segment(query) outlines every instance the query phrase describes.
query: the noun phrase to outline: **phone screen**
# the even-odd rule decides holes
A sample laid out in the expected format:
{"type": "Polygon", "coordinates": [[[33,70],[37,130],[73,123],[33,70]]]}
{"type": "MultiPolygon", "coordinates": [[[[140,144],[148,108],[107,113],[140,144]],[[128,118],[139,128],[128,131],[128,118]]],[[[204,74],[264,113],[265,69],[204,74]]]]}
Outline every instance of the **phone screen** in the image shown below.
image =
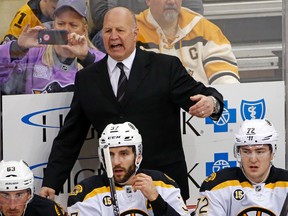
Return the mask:
{"type": "Polygon", "coordinates": [[[43,29],[45,30],[40,30],[38,33],[38,43],[41,44],[52,44],[63,45],[68,44],[68,32],[65,30],[53,30],[43,29]]]}

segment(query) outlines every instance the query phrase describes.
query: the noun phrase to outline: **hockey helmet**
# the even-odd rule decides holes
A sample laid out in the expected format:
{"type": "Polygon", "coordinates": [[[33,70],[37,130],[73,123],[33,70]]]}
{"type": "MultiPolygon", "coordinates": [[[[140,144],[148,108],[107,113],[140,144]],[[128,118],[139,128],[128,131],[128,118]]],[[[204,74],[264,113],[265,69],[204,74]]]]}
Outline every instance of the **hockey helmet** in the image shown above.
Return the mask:
{"type": "Polygon", "coordinates": [[[111,124],[107,125],[102,134],[99,140],[99,144],[98,153],[100,161],[103,165],[105,168],[105,165],[103,155],[103,151],[102,151],[105,146],[109,146],[110,148],[115,147],[131,146],[135,147],[135,149],[136,157],[141,156],[141,159],[137,161],[135,159],[136,170],[138,169],[142,160],[142,138],[138,130],[133,124],[129,122],[124,122],[126,123],[118,124],[111,124]]]}
{"type": "Polygon", "coordinates": [[[26,189],[30,189],[31,194],[31,198],[33,196],[34,188],[34,178],[33,173],[30,169],[26,162],[22,160],[18,161],[6,161],[2,160],[0,163],[0,191],[17,191],[26,189]]]}
{"type": "Polygon", "coordinates": [[[237,159],[239,155],[239,147],[241,146],[252,145],[258,145],[267,144],[271,145],[272,152],[274,155],[277,149],[277,145],[276,143],[278,139],[278,135],[273,125],[269,120],[265,119],[252,119],[250,120],[245,120],[241,125],[238,131],[239,132],[235,134],[234,155],[237,159]]]}

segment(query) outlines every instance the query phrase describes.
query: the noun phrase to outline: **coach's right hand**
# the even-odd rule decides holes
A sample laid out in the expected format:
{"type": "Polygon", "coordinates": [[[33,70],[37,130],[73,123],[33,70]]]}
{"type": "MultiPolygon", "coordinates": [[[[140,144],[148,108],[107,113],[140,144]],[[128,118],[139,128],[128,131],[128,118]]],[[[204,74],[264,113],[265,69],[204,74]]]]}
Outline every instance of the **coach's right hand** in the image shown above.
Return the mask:
{"type": "Polygon", "coordinates": [[[55,190],[51,188],[47,187],[42,187],[40,191],[39,195],[45,198],[50,198],[48,199],[54,200],[55,196],[55,190]]]}

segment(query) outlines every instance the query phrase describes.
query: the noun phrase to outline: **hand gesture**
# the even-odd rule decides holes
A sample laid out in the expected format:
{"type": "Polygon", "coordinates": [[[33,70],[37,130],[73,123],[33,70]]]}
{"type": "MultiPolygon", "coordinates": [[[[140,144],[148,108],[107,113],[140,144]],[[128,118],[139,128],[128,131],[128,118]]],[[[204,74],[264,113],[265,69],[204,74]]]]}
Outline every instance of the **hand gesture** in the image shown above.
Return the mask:
{"type": "Polygon", "coordinates": [[[47,187],[42,187],[40,191],[39,195],[45,198],[50,198],[48,199],[54,200],[55,196],[55,190],[51,188],[47,187]]]}
{"type": "Polygon", "coordinates": [[[132,180],[132,187],[134,191],[139,190],[140,190],[145,197],[150,201],[152,201],[156,200],[159,194],[158,193],[151,177],[143,173],[138,173],[140,174],[135,175],[132,180]]]}
{"type": "Polygon", "coordinates": [[[30,28],[30,24],[27,24],[24,28],[19,37],[17,41],[19,47],[24,50],[25,49],[26,49],[34,47],[40,47],[43,45],[38,44],[38,34],[39,30],[45,29],[41,26],[36,26],[32,28],[30,28]]]}
{"type": "Polygon", "coordinates": [[[199,94],[200,95],[191,96],[190,99],[195,102],[197,103],[195,104],[189,108],[189,114],[190,114],[197,117],[204,118],[208,117],[209,116],[213,113],[214,108],[214,104],[212,98],[208,96],[201,95],[199,94]]]}
{"type": "Polygon", "coordinates": [[[73,57],[76,57],[80,59],[80,60],[84,60],[85,59],[87,55],[89,50],[88,41],[85,35],[80,35],[76,33],[70,33],[68,36],[68,45],[61,45],[63,48],[67,50],[75,56],[73,57]]]}

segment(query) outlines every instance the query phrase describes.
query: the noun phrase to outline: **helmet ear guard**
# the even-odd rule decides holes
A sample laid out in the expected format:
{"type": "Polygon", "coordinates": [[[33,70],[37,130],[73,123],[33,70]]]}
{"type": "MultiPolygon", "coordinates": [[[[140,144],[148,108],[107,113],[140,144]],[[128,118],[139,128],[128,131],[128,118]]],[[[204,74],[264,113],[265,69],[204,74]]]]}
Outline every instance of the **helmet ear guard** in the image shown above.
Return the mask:
{"type": "Polygon", "coordinates": [[[117,147],[131,146],[135,148],[135,153],[136,155],[135,160],[136,170],[138,170],[142,160],[142,138],[138,130],[133,124],[129,122],[124,122],[126,123],[118,124],[111,124],[107,125],[102,134],[99,140],[98,155],[100,161],[106,170],[105,161],[103,157],[103,149],[107,144],[110,148],[117,147]]]}
{"type": "Polygon", "coordinates": [[[249,120],[245,120],[241,125],[238,131],[239,132],[235,134],[234,151],[234,156],[237,160],[239,163],[241,160],[239,153],[239,147],[241,146],[252,145],[261,145],[266,144],[270,145],[272,150],[272,154],[275,155],[277,148],[278,134],[275,129],[271,122],[265,119],[253,119],[249,120]]]}

